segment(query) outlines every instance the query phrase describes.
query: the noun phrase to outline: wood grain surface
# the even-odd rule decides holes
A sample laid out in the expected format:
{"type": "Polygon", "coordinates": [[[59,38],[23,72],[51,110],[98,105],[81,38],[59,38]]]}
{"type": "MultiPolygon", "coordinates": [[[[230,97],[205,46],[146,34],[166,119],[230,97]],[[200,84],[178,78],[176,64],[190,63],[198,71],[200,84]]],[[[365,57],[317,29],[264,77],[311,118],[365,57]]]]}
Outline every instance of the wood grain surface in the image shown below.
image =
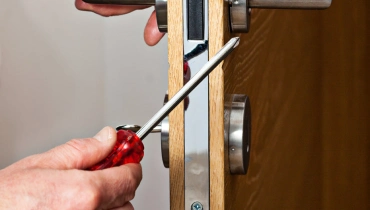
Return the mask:
{"type": "MultiPolygon", "coordinates": [[[[169,134],[169,139],[170,175],[170,210],[180,210],[184,208],[184,106],[182,101],[169,115],[169,123],[170,127],[169,134]]],[[[169,62],[168,85],[169,99],[183,86],[183,41],[182,0],[172,0],[168,2],[168,58],[169,62]]]]}
{"type": "Polygon", "coordinates": [[[322,114],[321,119],[322,149],[323,199],[322,209],[370,209],[370,39],[370,1],[366,0],[347,1],[341,0],[333,0],[332,8],[322,15],[322,50],[321,74],[322,114]]]}
{"type": "Polygon", "coordinates": [[[252,133],[251,162],[247,176],[231,176],[226,172],[225,187],[226,209],[319,209],[321,205],[321,172],[320,121],[320,56],[320,34],[319,11],[254,10],[251,33],[241,35],[241,43],[232,56],[228,58],[224,65],[225,77],[225,94],[245,94],[250,97],[252,110],[252,133]]]}
{"type": "MultiPolygon", "coordinates": [[[[222,63],[209,75],[209,110],[210,114],[209,121],[210,134],[209,138],[210,152],[210,209],[217,210],[223,210],[225,205],[224,186],[225,174],[225,165],[223,164],[227,159],[224,141],[224,87],[222,63]]],[[[222,47],[225,41],[225,31],[228,31],[228,25],[225,16],[227,13],[224,0],[215,0],[210,4],[209,15],[209,58],[213,57],[222,47]]]]}

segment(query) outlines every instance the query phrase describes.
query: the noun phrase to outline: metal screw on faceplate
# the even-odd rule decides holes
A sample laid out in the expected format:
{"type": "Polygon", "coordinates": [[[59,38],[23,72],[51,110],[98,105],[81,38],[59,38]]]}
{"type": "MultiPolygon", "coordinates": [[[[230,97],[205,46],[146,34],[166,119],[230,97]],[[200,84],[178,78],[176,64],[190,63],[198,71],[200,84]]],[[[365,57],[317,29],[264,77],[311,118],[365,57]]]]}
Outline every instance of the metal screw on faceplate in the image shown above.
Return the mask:
{"type": "Polygon", "coordinates": [[[191,207],[191,210],[203,210],[203,207],[201,203],[197,201],[193,203],[191,207]]]}

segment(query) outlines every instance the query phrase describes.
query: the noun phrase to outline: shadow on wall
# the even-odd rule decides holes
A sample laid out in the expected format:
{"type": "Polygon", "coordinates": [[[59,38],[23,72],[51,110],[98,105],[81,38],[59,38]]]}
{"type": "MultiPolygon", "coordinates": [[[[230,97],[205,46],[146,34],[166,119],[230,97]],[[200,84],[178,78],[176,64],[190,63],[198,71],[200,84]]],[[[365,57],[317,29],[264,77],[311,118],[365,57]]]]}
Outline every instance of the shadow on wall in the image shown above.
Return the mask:
{"type": "Polygon", "coordinates": [[[70,1],[61,3],[41,0],[36,3],[24,1],[11,1],[3,2],[0,11],[0,50],[1,54],[0,75],[0,169],[28,155],[44,151],[54,146],[62,143],[74,137],[90,136],[103,125],[103,103],[95,98],[102,96],[104,84],[103,79],[103,62],[99,63],[95,58],[101,56],[101,42],[102,32],[99,32],[103,22],[95,20],[94,27],[88,26],[81,29],[81,24],[86,25],[86,20],[78,21],[78,13],[70,1]],[[92,36],[86,38],[87,34],[92,36]]]}

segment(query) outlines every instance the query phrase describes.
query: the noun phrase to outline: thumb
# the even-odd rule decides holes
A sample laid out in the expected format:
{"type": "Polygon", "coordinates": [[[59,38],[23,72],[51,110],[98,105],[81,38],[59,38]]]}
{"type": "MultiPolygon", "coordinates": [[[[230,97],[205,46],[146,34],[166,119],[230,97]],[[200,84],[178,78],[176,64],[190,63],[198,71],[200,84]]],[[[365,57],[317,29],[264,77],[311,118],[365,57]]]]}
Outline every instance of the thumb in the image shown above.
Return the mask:
{"type": "Polygon", "coordinates": [[[92,166],[105,158],[111,151],[116,141],[116,132],[113,128],[109,127],[105,127],[97,134],[92,138],[74,139],[47,152],[43,154],[39,158],[43,159],[43,165],[49,168],[60,169],[85,169],[92,166]]]}

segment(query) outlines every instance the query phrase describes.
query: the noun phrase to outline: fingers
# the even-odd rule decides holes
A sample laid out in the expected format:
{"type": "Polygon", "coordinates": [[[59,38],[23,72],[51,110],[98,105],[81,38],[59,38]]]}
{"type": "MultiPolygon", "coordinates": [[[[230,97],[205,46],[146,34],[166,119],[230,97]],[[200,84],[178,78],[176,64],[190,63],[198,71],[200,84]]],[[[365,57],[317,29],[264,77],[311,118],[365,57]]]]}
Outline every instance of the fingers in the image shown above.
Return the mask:
{"type": "Polygon", "coordinates": [[[158,29],[157,21],[156,17],[156,13],[157,12],[153,11],[146,25],[144,32],[144,39],[147,45],[152,46],[156,45],[162,38],[165,34],[160,32],[158,29]]]}
{"type": "Polygon", "coordinates": [[[111,152],[116,141],[116,132],[113,128],[109,127],[104,127],[94,138],[80,139],[74,139],[47,152],[36,156],[36,161],[34,161],[37,166],[46,168],[55,169],[85,169],[90,167],[102,160],[111,152]]]}
{"type": "Polygon", "coordinates": [[[142,170],[140,164],[127,164],[122,166],[96,171],[91,171],[90,174],[94,173],[95,178],[98,187],[101,191],[101,203],[105,205],[100,208],[113,208],[117,207],[122,206],[133,199],[135,195],[135,192],[139,185],[141,181],[142,177],[142,170]]]}
{"type": "Polygon", "coordinates": [[[76,0],[75,3],[76,8],[83,11],[91,11],[95,13],[106,17],[120,15],[129,13],[135,10],[142,9],[149,7],[149,6],[142,5],[132,6],[111,5],[97,4],[92,4],[86,3],[81,0],[76,0]]]}

